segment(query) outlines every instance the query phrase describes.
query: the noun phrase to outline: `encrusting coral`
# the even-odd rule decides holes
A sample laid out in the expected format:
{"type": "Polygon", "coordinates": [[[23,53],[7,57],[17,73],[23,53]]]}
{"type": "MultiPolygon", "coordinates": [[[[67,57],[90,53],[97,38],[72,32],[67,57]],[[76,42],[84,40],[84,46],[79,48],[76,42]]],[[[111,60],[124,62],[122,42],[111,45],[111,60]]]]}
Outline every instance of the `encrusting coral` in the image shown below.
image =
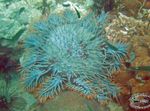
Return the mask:
{"type": "Polygon", "coordinates": [[[106,22],[107,14],[103,12],[100,16],[96,17],[92,13],[84,17],[78,18],[77,14],[69,10],[65,10],[63,13],[55,14],[51,14],[47,20],[38,22],[33,27],[34,31],[29,33],[29,36],[25,37],[23,43],[24,51],[23,55],[20,60],[22,69],[21,70],[23,74],[24,79],[24,84],[27,89],[34,89],[40,100],[43,101],[53,97],[58,94],[61,90],[68,89],[74,90],[80,93],[86,97],[91,99],[93,98],[99,100],[97,101],[108,99],[112,96],[115,98],[119,90],[109,79],[111,76],[112,71],[118,70],[121,64],[120,61],[126,55],[127,51],[127,44],[120,42],[114,43],[110,43],[105,36],[104,30],[106,22]]]}

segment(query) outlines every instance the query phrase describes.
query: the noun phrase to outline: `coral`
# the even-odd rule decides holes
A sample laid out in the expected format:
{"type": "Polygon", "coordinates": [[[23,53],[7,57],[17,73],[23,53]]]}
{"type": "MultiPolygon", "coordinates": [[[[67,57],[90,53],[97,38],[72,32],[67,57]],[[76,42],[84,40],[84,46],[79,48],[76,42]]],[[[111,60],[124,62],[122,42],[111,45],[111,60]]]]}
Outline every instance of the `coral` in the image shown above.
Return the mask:
{"type": "Polygon", "coordinates": [[[125,14],[126,15],[132,17],[137,17],[139,13],[140,11],[141,13],[141,10],[145,9],[149,10],[150,8],[150,1],[148,0],[131,0],[133,1],[129,0],[125,0],[121,1],[121,0],[117,0],[115,1],[119,1],[121,2],[117,2],[119,3],[118,6],[119,10],[118,11],[125,14]]]}
{"type": "MultiPolygon", "coordinates": [[[[121,69],[113,74],[112,76],[112,80],[116,85],[120,87],[120,93],[117,98],[116,102],[122,106],[125,111],[138,111],[138,109],[134,109],[130,107],[130,102],[129,100],[132,96],[133,95],[137,93],[150,93],[150,91],[148,87],[150,86],[150,75],[149,71],[150,59],[150,43],[149,45],[150,41],[149,35],[150,36],[149,30],[150,30],[148,18],[149,18],[149,13],[145,8],[146,13],[146,17],[144,17],[143,10],[142,8],[140,14],[141,12],[142,17],[138,18],[138,19],[132,16],[133,17],[129,17],[122,11],[120,12],[118,17],[114,17],[117,15],[112,15],[111,19],[112,21],[106,29],[106,33],[108,37],[109,40],[116,41],[120,41],[120,40],[128,43],[129,48],[127,58],[125,58],[124,64],[123,64],[121,69]]],[[[125,0],[122,2],[131,7],[127,8],[125,6],[125,11],[131,10],[138,7],[133,7],[137,4],[133,2],[139,0],[133,0],[132,2],[128,0],[125,0]],[[128,4],[124,3],[128,1],[128,4]]],[[[149,109],[147,110],[143,109],[143,111],[149,111],[149,109]]],[[[134,13],[137,11],[133,11],[134,13]]]]}
{"type": "Polygon", "coordinates": [[[36,9],[33,4],[29,4],[25,2],[27,1],[17,0],[1,0],[0,3],[0,25],[1,23],[0,32],[0,45],[3,46],[12,47],[16,46],[18,38],[19,39],[26,31],[26,27],[27,29],[28,25],[33,19],[34,18],[41,15],[41,14],[40,10],[36,9]]]}
{"type": "Polygon", "coordinates": [[[98,101],[107,99],[111,96],[116,96],[119,90],[109,79],[111,76],[111,72],[118,70],[121,64],[120,62],[121,58],[125,56],[127,52],[127,45],[121,42],[115,43],[110,43],[106,38],[104,32],[106,21],[107,13],[102,13],[99,17],[95,17],[94,14],[90,14],[84,17],[79,18],[75,13],[69,10],[65,10],[63,13],[55,14],[50,15],[48,19],[44,21],[40,21],[33,26],[34,31],[24,38],[24,53],[20,60],[24,79],[24,84],[27,89],[34,89],[41,101],[51,98],[58,94],[61,90],[66,89],[70,89],[79,92],[88,98],[96,98],[98,101]]]}
{"type": "MultiPolygon", "coordinates": [[[[138,39],[141,39],[143,38],[143,36],[148,40],[148,39],[149,38],[144,36],[149,36],[149,29],[150,31],[149,22],[149,18],[146,19],[146,21],[139,20],[132,17],[129,17],[121,13],[119,13],[119,17],[112,20],[112,21],[106,29],[106,32],[109,39],[115,41],[122,40],[120,41],[125,41],[129,43],[130,41],[130,40],[135,43],[131,43],[132,45],[136,45],[138,43],[134,42],[134,41],[138,39]],[[141,35],[141,38],[140,37],[141,35]]],[[[136,48],[137,50],[139,49],[137,48],[136,48]]]]}
{"type": "MultiPolygon", "coordinates": [[[[120,88],[121,92],[120,90],[119,102],[118,103],[124,107],[124,110],[131,111],[139,110],[142,111],[142,109],[132,108],[130,105],[130,98],[134,97],[135,94],[139,94],[139,95],[144,93],[149,95],[150,91],[149,87],[150,85],[150,75],[149,70],[150,58],[149,47],[149,43],[150,41],[149,36],[144,34],[145,36],[134,35],[132,38],[130,38],[129,42],[132,48],[132,51],[130,52],[134,51],[134,54],[127,55],[129,56],[128,60],[126,60],[131,62],[129,64],[128,61],[125,65],[126,67],[121,68],[117,73],[113,74],[113,82],[117,84],[120,88]]],[[[148,105],[141,102],[141,103],[134,101],[133,101],[134,103],[133,104],[138,106],[139,105],[143,104],[144,105],[148,105]]],[[[144,107],[143,111],[149,111],[149,109],[145,109],[144,107]]],[[[140,101],[148,101],[143,99],[140,101]]]]}

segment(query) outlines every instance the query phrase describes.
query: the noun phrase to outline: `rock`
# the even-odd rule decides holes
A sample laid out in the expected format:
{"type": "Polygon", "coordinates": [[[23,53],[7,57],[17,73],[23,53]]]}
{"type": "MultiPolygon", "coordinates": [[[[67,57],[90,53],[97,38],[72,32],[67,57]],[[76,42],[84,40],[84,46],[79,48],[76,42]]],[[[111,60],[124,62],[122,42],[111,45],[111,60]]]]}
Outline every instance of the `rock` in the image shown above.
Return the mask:
{"type": "Polygon", "coordinates": [[[100,106],[96,101],[92,100],[88,100],[83,97],[81,97],[78,93],[66,91],[67,92],[62,93],[53,99],[48,101],[45,103],[41,104],[37,106],[36,111],[89,111],[88,107],[91,107],[89,108],[93,109],[93,111],[101,111],[101,107],[100,106]]]}

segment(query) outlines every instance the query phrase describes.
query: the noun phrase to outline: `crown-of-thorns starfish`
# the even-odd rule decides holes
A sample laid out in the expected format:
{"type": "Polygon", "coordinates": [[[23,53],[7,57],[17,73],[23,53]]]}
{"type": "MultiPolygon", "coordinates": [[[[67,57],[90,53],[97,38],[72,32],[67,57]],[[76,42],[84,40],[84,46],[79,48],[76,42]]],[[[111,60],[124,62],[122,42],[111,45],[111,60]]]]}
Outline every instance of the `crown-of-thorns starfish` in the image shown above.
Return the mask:
{"type": "Polygon", "coordinates": [[[121,42],[110,44],[107,40],[104,33],[104,28],[105,28],[107,13],[102,13],[99,17],[95,17],[94,14],[90,14],[84,17],[78,18],[77,14],[71,11],[67,10],[60,14],[51,14],[47,20],[38,22],[33,27],[34,31],[29,34],[29,36],[24,39],[24,47],[25,49],[23,55],[20,60],[22,69],[22,72],[24,76],[24,83],[26,88],[31,89],[36,87],[40,84],[41,88],[37,91],[38,97],[42,99],[52,97],[58,94],[59,92],[67,87],[68,89],[72,89],[79,92],[85,96],[89,98],[94,98],[100,100],[107,99],[111,96],[117,96],[118,88],[113,84],[112,84],[108,78],[110,77],[112,71],[119,69],[120,65],[120,59],[126,55],[126,51],[127,45],[121,42]]]}

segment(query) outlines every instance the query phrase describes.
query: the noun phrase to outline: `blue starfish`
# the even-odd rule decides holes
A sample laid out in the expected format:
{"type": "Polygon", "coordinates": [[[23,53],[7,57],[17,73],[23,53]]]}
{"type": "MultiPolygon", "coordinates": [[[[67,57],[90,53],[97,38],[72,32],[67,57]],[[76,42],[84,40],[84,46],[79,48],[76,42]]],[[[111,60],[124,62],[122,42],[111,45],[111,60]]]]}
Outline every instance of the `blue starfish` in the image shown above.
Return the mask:
{"type": "Polygon", "coordinates": [[[30,89],[35,87],[39,84],[41,84],[41,88],[38,92],[39,98],[47,98],[52,97],[58,94],[62,90],[66,88],[72,89],[79,92],[87,97],[92,97],[98,100],[107,99],[111,96],[117,96],[118,89],[115,85],[110,82],[109,78],[112,72],[119,69],[121,63],[120,62],[121,58],[125,56],[127,52],[127,45],[120,42],[113,45],[108,42],[103,32],[105,27],[107,15],[106,13],[102,13],[99,17],[95,17],[94,14],[90,14],[84,17],[79,18],[74,12],[68,10],[60,14],[51,14],[47,20],[38,22],[33,27],[34,31],[30,33],[28,37],[25,38],[24,42],[24,46],[25,50],[23,55],[21,59],[20,58],[23,73],[25,77],[24,82],[25,86],[30,89]]]}

